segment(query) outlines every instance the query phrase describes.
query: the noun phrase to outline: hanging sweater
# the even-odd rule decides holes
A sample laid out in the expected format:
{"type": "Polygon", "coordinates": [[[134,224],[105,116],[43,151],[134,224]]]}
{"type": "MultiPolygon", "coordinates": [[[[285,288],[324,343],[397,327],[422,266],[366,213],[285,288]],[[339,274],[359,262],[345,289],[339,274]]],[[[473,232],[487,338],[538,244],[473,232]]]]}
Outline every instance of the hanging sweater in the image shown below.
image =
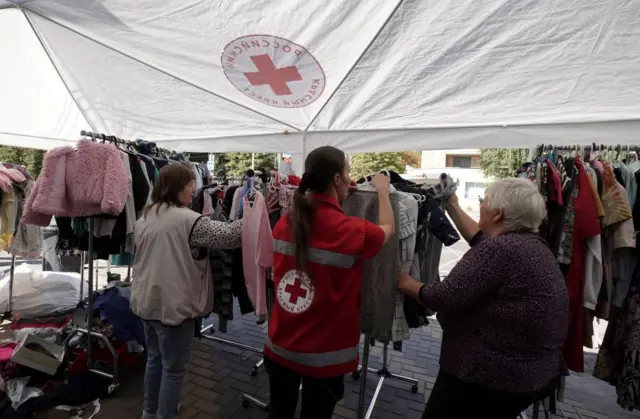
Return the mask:
{"type": "Polygon", "coordinates": [[[266,269],[273,265],[273,239],[265,199],[261,193],[257,192],[252,203],[248,197],[244,197],[242,234],[243,266],[245,280],[249,296],[253,304],[259,322],[266,320],[267,311],[266,306],[266,269]]]}

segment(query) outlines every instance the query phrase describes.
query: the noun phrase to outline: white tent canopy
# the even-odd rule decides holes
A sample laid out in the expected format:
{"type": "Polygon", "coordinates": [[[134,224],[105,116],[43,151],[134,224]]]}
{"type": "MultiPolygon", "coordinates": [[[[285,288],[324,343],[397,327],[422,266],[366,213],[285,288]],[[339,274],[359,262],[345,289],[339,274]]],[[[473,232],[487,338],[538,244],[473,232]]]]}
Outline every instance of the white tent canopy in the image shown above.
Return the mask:
{"type": "Polygon", "coordinates": [[[0,0],[0,144],[47,148],[76,141],[82,128],[130,139],[141,138],[157,142],[160,147],[197,152],[247,151],[305,153],[320,145],[334,145],[348,152],[420,149],[529,146],[540,143],[639,143],[640,126],[640,2],[636,0],[403,0],[332,0],[313,2],[306,0],[11,0],[0,0]]]}

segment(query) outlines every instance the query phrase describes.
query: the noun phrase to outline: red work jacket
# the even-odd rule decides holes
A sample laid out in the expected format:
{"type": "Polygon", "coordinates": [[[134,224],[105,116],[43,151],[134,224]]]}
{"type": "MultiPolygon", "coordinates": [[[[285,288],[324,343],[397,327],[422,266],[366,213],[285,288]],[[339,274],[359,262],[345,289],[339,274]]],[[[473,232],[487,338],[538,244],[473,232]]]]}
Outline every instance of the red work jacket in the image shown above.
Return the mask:
{"type": "Polygon", "coordinates": [[[313,196],[315,210],[308,242],[308,255],[306,271],[301,272],[296,269],[294,239],[287,217],[282,217],[273,230],[274,244],[274,276],[276,295],[275,302],[269,322],[268,338],[265,347],[265,355],[287,368],[311,377],[322,378],[339,376],[356,370],[359,357],[360,315],[360,303],[363,259],[374,257],[380,250],[384,241],[384,232],[380,227],[363,219],[346,216],[336,199],[317,194],[313,196]]]}

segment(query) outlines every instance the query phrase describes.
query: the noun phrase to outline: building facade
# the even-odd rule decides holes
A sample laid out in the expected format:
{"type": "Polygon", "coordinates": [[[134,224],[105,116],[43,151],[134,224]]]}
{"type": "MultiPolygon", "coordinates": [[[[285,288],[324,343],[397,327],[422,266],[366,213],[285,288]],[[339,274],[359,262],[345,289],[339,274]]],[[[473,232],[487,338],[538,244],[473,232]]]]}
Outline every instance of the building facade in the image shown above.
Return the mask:
{"type": "Polygon", "coordinates": [[[491,180],[484,176],[481,169],[480,149],[459,149],[457,150],[446,150],[422,151],[420,168],[407,168],[406,177],[411,180],[427,183],[436,183],[441,173],[448,173],[453,179],[458,181],[457,194],[461,205],[467,210],[476,212],[479,208],[479,197],[484,197],[484,189],[491,180]]]}

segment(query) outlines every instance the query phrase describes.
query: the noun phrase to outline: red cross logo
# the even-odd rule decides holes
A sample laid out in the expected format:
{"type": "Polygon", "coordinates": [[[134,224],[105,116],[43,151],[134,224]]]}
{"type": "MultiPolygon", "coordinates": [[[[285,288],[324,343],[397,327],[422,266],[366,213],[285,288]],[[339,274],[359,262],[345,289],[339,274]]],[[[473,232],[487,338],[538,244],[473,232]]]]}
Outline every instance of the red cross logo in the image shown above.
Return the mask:
{"type": "Polygon", "coordinates": [[[266,54],[261,55],[252,56],[251,59],[258,71],[256,72],[245,72],[244,74],[248,81],[254,86],[265,85],[269,85],[274,93],[279,96],[290,95],[293,93],[288,86],[288,82],[303,80],[296,66],[291,66],[280,68],[276,68],[270,56],[266,54]]]}
{"type": "Polygon", "coordinates": [[[293,284],[287,284],[284,290],[290,294],[289,302],[293,304],[297,304],[299,298],[306,298],[307,294],[307,290],[302,288],[302,283],[299,278],[296,277],[293,284]]]}

